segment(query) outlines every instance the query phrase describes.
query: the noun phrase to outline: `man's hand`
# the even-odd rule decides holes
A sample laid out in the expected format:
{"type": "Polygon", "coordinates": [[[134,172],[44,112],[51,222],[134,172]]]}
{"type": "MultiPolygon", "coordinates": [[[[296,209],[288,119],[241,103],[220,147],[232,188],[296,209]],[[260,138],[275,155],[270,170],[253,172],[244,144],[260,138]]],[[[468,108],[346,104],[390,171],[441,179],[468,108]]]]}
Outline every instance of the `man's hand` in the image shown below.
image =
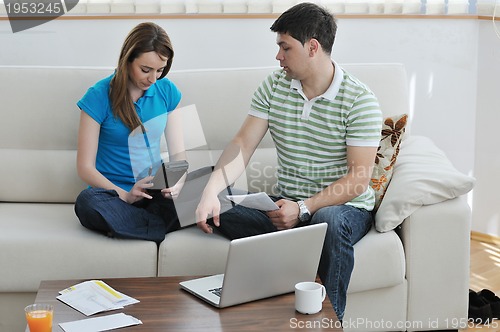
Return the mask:
{"type": "Polygon", "coordinates": [[[209,195],[204,193],[196,210],[196,214],[197,226],[206,233],[213,233],[212,227],[207,223],[207,219],[211,217],[213,218],[214,225],[218,228],[220,224],[219,219],[220,209],[221,211],[221,205],[217,195],[209,195]]]}
{"type": "Polygon", "coordinates": [[[276,202],[279,208],[278,210],[270,211],[266,212],[266,213],[275,227],[279,230],[291,229],[296,226],[299,222],[298,218],[299,210],[298,206],[296,202],[284,199],[282,199],[276,202]]]}

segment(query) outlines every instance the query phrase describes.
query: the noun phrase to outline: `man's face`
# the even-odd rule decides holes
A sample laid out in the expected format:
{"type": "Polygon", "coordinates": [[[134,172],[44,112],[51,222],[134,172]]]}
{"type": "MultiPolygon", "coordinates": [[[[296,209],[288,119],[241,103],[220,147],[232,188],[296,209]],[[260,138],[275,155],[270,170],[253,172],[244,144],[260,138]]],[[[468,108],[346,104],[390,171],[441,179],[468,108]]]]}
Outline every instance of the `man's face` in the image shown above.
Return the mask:
{"type": "Polygon", "coordinates": [[[286,33],[277,33],[277,45],[279,46],[279,50],[275,58],[280,62],[280,66],[284,69],[290,79],[291,78],[300,80],[304,73],[304,71],[308,65],[309,56],[308,47],[309,49],[308,43],[303,44],[286,33]]]}
{"type": "Polygon", "coordinates": [[[129,65],[129,79],[132,87],[139,90],[146,91],[151,85],[155,83],[162,73],[167,64],[167,59],[162,57],[157,53],[153,51],[150,52],[142,53],[139,57],[135,58],[129,65]]]}

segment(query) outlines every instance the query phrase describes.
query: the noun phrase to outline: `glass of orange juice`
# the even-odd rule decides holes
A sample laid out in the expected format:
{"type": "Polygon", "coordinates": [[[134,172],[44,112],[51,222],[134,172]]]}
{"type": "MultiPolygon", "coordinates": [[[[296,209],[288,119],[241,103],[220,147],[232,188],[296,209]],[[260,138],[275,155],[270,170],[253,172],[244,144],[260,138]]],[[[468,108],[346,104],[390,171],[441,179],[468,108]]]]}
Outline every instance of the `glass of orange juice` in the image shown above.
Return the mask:
{"type": "Polygon", "coordinates": [[[25,312],[26,318],[30,332],[52,332],[53,306],[48,304],[31,304],[25,308],[25,312]]]}

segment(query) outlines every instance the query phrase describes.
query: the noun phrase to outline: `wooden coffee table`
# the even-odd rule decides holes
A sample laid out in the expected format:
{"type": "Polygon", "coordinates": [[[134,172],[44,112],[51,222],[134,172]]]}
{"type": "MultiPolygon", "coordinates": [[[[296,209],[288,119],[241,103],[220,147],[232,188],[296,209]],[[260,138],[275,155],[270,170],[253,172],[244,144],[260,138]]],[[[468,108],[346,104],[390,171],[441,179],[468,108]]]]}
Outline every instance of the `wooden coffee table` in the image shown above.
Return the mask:
{"type": "MultiPolygon", "coordinates": [[[[90,317],[95,317],[121,312],[134,316],[144,324],[125,328],[129,331],[218,331],[287,331],[291,329],[297,329],[319,331],[325,330],[332,331],[342,331],[335,313],[329,301],[324,300],[322,312],[312,315],[303,315],[294,310],[294,294],[291,293],[222,309],[217,309],[181,289],[178,282],[194,278],[192,277],[160,277],[156,278],[131,278],[101,279],[118,291],[137,299],[141,302],[121,309],[95,315],[90,317]]],[[[54,305],[54,318],[53,331],[64,331],[59,327],[59,323],[89,318],[56,299],[59,291],[85,280],[63,280],[59,281],[42,281],[39,288],[36,299],[36,303],[49,303],[54,305]]]]}

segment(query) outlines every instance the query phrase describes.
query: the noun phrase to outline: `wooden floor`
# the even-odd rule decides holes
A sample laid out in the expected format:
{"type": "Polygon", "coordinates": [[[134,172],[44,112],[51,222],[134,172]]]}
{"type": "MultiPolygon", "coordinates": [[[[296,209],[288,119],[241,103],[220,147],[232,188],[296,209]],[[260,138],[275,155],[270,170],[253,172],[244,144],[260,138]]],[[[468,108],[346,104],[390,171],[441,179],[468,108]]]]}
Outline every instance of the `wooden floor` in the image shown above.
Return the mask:
{"type": "MultiPolygon", "coordinates": [[[[470,289],[477,291],[484,289],[488,289],[494,292],[498,296],[500,296],[500,247],[499,245],[473,240],[471,242],[470,281],[470,289]]],[[[491,326],[478,325],[461,331],[467,332],[478,331],[500,331],[500,321],[496,320],[491,326]]]]}

